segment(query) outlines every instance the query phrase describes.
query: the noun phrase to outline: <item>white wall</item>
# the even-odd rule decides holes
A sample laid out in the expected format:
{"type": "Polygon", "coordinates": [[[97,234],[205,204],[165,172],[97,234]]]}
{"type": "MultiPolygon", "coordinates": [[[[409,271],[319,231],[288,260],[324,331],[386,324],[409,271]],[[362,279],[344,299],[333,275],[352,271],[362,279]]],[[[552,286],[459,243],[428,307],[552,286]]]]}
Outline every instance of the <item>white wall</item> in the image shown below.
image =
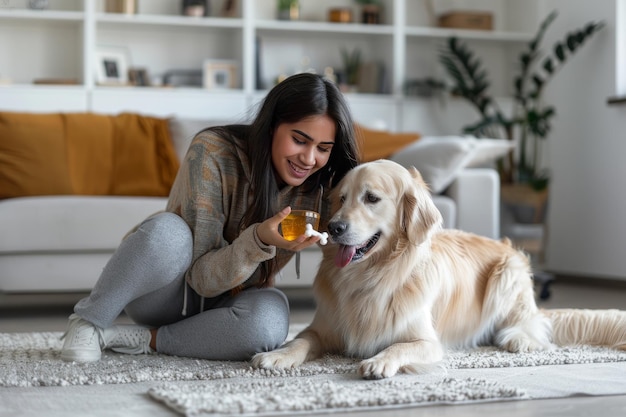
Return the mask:
{"type": "Polygon", "coordinates": [[[546,256],[546,269],[572,275],[626,279],[626,105],[608,106],[605,101],[616,92],[615,37],[615,20],[616,3],[623,0],[545,0],[546,10],[558,9],[560,14],[549,30],[545,45],[550,46],[567,31],[581,26],[589,20],[604,20],[607,26],[579,50],[547,87],[546,100],[555,105],[558,113],[548,140],[549,150],[548,160],[553,176],[550,191],[546,256]]]}

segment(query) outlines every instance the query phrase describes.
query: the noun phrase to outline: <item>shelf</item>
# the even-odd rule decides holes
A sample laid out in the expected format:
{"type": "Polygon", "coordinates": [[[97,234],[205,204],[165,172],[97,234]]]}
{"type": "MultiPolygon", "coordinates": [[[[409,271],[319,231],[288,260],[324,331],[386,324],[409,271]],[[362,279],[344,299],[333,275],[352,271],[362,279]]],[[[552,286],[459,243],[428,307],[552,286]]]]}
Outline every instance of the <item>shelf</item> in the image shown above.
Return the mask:
{"type": "MultiPolygon", "coordinates": [[[[343,24],[339,23],[319,22],[287,21],[271,20],[260,20],[255,23],[257,30],[284,32],[292,31],[299,32],[364,34],[365,35],[394,35],[394,27],[390,25],[376,25],[353,23],[343,24]]],[[[441,38],[441,39],[456,36],[460,38],[472,40],[480,40],[496,42],[526,42],[532,40],[534,34],[530,33],[516,32],[451,29],[440,28],[411,26],[404,29],[404,34],[408,37],[441,38]]]]}
{"type": "Polygon", "coordinates": [[[29,84],[19,83],[1,84],[0,82],[0,91],[32,91],[55,90],[64,89],[68,91],[80,91],[85,89],[85,86],[82,84],[29,84]]]}
{"type": "Polygon", "coordinates": [[[53,112],[78,112],[85,111],[88,105],[87,90],[84,85],[41,85],[19,84],[12,84],[8,85],[0,85],[0,108],[7,111],[53,112]]]}
{"type": "Polygon", "coordinates": [[[171,94],[180,93],[202,95],[239,95],[243,94],[243,90],[239,88],[235,89],[207,89],[200,87],[191,87],[187,86],[175,87],[161,87],[157,86],[153,87],[149,86],[148,87],[127,85],[114,86],[96,85],[92,89],[88,89],[82,84],[25,84],[21,83],[9,84],[4,84],[0,83],[0,91],[14,91],[18,92],[29,91],[34,92],[38,91],[51,90],[81,91],[112,92],[123,94],[171,94]]]}
{"type": "Polygon", "coordinates": [[[240,95],[243,93],[242,89],[211,89],[211,90],[200,87],[190,87],[186,86],[178,87],[161,87],[157,86],[153,87],[149,86],[145,87],[135,86],[108,86],[96,85],[92,90],[96,92],[101,92],[127,94],[165,94],[163,95],[182,93],[186,94],[207,95],[240,95]]]}
{"type": "Polygon", "coordinates": [[[534,34],[528,33],[495,31],[473,30],[452,29],[425,27],[407,27],[405,30],[406,35],[410,37],[420,37],[444,39],[454,36],[468,40],[477,40],[495,42],[526,42],[533,39],[534,34]]]}
{"type": "Polygon", "coordinates": [[[210,17],[198,18],[181,16],[155,15],[131,15],[107,13],[99,13],[96,17],[97,23],[112,23],[128,25],[157,25],[170,26],[193,27],[202,27],[231,28],[240,29],[243,25],[242,19],[236,18],[230,18],[210,17]]]}
{"type": "MultiPolygon", "coordinates": [[[[15,84],[0,85],[0,109],[81,109],[92,111],[120,112],[131,109],[156,114],[200,117],[215,113],[224,116],[247,112],[268,92],[256,86],[271,86],[277,77],[311,69],[320,74],[329,66],[339,73],[345,68],[341,50],[361,50],[361,62],[368,65],[372,79],[377,64],[385,80],[375,79],[367,85],[380,85],[386,94],[347,93],[346,97],[360,120],[383,119],[391,129],[423,129],[435,131],[439,126],[462,123],[457,105],[448,105],[452,110],[426,109],[437,100],[405,96],[403,86],[407,80],[442,76],[437,59],[437,43],[452,36],[470,41],[490,69],[495,96],[504,96],[509,90],[508,80],[512,55],[533,37],[533,33],[507,32],[506,27],[529,31],[536,19],[538,0],[522,7],[509,0],[492,0],[489,6],[501,23],[495,31],[464,30],[430,27],[422,0],[384,0],[385,12],[383,24],[343,23],[328,22],[326,12],[329,7],[351,7],[354,12],[360,9],[353,0],[326,0],[301,7],[304,20],[290,21],[276,19],[276,0],[240,0],[235,17],[223,17],[216,8],[214,17],[193,17],[180,15],[180,0],[141,0],[138,14],[106,13],[103,0],[69,0],[49,2],[58,9],[29,10],[25,0],[10,2],[21,6],[0,8],[0,47],[6,59],[0,59],[0,79],[12,80],[15,84]],[[208,90],[192,87],[116,87],[95,85],[94,73],[98,64],[99,49],[105,47],[120,51],[129,67],[143,68],[156,86],[172,70],[201,70],[205,60],[228,60],[237,63],[238,90],[208,90]],[[31,85],[31,80],[44,78],[78,80],[80,85],[31,85]],[[506,22],[512,18],[516,26],[506,26],[506,22]]],[[[485,0],[466,0],[475,8],[483,4],[485,0]]]]}
{"type": "Polygon", "coordinates": [[[351,23],[344,24],[340,23],[320,22],[290,21],[272,20],[260,20],[255,23],[256,29],[261,30],[283,32],[293,31],[296,32],[339,33],[359,34],[370,35],[392,35],[394,31],[393,27],[389,25],[378,25],[351,23]]]}
{"type": "Polygon", "coordinates": [[[84,13],[81,11],[66,11],[44,10],[9,9],[2,9],[0,12],[0,20],[5,19],[37,20],[40,20],[76,22],[82,23],[84,19],[84,13]]]}

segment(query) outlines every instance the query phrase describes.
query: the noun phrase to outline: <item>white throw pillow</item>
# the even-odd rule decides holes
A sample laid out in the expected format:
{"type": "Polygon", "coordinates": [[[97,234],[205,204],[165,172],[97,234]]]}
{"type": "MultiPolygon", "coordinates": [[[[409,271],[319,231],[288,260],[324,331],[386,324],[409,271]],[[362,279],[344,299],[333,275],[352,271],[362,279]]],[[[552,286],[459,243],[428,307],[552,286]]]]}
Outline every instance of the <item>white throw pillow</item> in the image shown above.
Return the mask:
{"type": "Polygon", "coordinates": [[[466,168],[490,166],[499,159],[507,155],[512,150],[515,148],[515,142],[510,140],[502,139],[481,138],[467,137],[465,140],[469,139],[473,144],[472,157],[466,168]]]}
{"type": "Polygon", "coordinates": [[[433,193],[438,194],[444,191],[455,179],[461,170],[471,167],[485,166],[506,155],[514,146],[513,142],[503,139],[485,139],[468,136],[443,136],[439,137],[424,137],[394,154],[388,158],[408,168],[412,166],[418,169],[433,193]]]}

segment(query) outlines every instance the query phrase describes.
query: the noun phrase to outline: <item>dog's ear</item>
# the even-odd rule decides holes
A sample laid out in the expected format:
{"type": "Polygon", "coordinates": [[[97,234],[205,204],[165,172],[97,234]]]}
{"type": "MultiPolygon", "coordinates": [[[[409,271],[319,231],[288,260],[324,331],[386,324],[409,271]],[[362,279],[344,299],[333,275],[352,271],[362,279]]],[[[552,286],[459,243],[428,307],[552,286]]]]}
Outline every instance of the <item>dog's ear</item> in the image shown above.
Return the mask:
{"type": "Polygon", "coordinates": [[[427,239],[429,235],[435,231],[440,229],[443,220],[441,214],[433,202],[427,186],[424,182],[418,170],[414,168],[408,168],[411,178],[410,182],[406,187],[405,192],[402,198],[402,230],[412,244],[418,244],[427,239]]]}
{"type": "Polygon", "coordinates": [[[420,181],[426,186],[420,172],[413,166],[412,166],[407,169],[409,172],[412,178],[417,181],[420,181]]]}

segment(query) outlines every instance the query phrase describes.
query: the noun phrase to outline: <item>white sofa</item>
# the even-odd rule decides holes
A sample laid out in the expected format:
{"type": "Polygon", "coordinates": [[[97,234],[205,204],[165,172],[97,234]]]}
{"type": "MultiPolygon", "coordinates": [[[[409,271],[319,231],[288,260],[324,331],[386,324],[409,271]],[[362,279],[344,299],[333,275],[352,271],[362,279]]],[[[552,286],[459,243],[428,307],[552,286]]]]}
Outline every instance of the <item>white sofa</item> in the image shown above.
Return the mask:
{"type": "MultiPolygon", "coordinates": [[[[70,195],[66,196],[44,196],[9,198],[0,201],[0,293],[20,293],[79,292],[91,290],[102,269],[128,230],[149,215],[166,207],[166,197],[83,196],[70,195]]],[[[434,198],[444,217],[445,227],[458,228],[491,237],[499,237],[499,180],[496,172],[489,168],[467,168],[466,162],[434,198]]],[[[301,278],[296,280],[294,261],[285,267],[278,282],[279,287],[310,286],[319,262],[321,251],[315,247],[302,253],[301,278]]],[[[170,127],[178,156],[182,157],[190,139],[199,128],[210,123],[203,121],[171,119],[170,127]]],[[[406,164],[416,150],[410,147],[396,155],[398,162],[406,164]]],[[[416,159],[415,167],[421,169],[416,159]]]]}

